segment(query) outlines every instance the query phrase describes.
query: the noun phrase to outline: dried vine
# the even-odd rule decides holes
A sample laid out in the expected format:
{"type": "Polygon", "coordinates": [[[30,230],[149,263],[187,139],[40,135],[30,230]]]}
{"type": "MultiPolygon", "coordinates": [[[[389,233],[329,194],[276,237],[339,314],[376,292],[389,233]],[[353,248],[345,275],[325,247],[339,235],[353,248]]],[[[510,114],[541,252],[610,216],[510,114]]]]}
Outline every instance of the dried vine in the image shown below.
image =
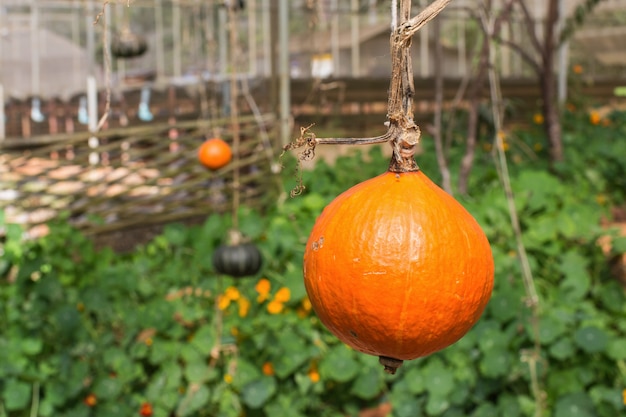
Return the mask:
{"type": "MultiPolygon", "coordinates": [[[[415,171],[419,169],[413,157],[421,135],[420,129],[413,120],[413,99],[415,92],[413,78],[412,61],[410,52],[412,36],[422,27],[440,13],[451,0],[436,0],[424,9],[417,15],[411,18],[411,0],[399,0],[399,13],[394,0],[392,8],[392,29],[390,38],[391,66],[392,70],[389,93],[386,125],[388,129],[384,135],[366,138],[319,138],[310,130],[311,126],[301,129],[300,137],[283,148],[283,155],[286,151],[306,148],[298,154],[298,162],[312,159],[315,154],[315,147],[319,144],[339,144],[362,145],[389,142],[393,149],[389,170],[393,172],[406,172],[415,171]]],[[[298,168],[297,177],[298,184],[291,194],[292,196],[300,194],[304,189],[298,168]]]]}

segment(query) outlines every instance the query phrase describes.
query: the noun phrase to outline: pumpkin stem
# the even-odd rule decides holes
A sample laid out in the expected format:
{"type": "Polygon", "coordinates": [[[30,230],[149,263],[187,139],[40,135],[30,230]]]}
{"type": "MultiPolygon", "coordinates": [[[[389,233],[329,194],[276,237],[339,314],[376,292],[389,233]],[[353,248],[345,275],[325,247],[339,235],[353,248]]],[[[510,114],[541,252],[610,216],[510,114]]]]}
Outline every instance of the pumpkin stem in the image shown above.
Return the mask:
{"type": "Polygon", "coordinates": [[[398,368],[403,364],[403,360],[401,360],[384,356],[380,356],[379,359],[379,363],[383,365],[384,367],[384,371],[390,374],[395,374],[398,368]]]}

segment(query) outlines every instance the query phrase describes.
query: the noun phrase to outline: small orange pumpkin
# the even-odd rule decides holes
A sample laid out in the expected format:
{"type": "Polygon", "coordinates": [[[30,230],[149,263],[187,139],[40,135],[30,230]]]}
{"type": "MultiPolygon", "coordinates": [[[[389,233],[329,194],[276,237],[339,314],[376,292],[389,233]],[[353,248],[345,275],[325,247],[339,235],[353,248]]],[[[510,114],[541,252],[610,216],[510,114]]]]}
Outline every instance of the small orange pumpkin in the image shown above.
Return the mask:
{"type": "Polygon", "coordinates": [[[388,172],[359,184],[340,195],[326,207],[315,223],[306,246],[304,258],[304,281],[312,306],[323,324],[342,341],[356,350],[379,357],[387,372],[394,373],[403,361],[425,356],[440,350],[454,343],[467,333],[480,317],[491,295],[493,286],[494,264],[489,242],[476,220],[451,196],[436,185],[420,171],[402,173],[388,172]]]}
{"type": "Polygon", "coordinates": [[[209,169],[216,170],[226,166],[232,159],[232,151],[230,146],[223,140],[219,138],[212,138],[205,141],[200,147],[198,151],[198,157],[200,162],[209,169]]]}

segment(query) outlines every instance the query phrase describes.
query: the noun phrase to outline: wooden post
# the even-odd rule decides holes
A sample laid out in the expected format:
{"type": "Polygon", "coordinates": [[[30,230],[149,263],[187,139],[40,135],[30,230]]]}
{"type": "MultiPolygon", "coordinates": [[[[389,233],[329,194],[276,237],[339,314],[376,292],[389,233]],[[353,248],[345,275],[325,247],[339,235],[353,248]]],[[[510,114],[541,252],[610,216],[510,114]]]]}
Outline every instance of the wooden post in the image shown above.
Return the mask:
{"type": "Polygon", "coordinates": [[[172,3],[172,21],[173,43],[173,73],[174,77],[180,77],[182,74],[182,63],[181,61],[182,57],[181,40],[180,36],[181,28],[181,17],[179,0],[174,0],[172,3]]]}
{"type": "Polygon", "coordinates": [[[341,75],[340,66],[340,58],[339,37],[339,33],[340,19],[338,7],[338,0],[331,0],[331,11],[332,15],[331,26],[331,52],[333,64],[333,77],[337,77],[341,75]]]}
{"type": "Polygon", "coordinates": [[[4,93],[4,89],[2,84],[0,84],[0,143],[4,140],[6,136],[6,132],[5,117],[6,117],[5,110],[4,93]]]}
{"type": "Polygon", "coordinates": [[[163,43],[164,41],[163,19],[162,0],[154,0],[155,22],[155,33],[156,31],[155,48],[156,71],[157,81],[162,80],[165,75],[165,70],[164,47],[163,43]]]}
{"type": "Polygon", "coordinates": [[[88,144],[93,151],[89,153],[89,161],[91,165],[96,165],[99,161],[99,155],[96,150],[99,145],[99,141],[95,134],[98,122],[98,95],[96,81],[95,77],[93,75],[89,75],[87,81],[87,89],[88,123],[88,130],[93,136],[89,137],[88,144]]]}
{"type": "Polygon", "coordinates": [[[351,0],[351,72],[353,77],[360,77],[360,50],[359,27],[359,0],[351,0]]]}
{"type": "Polygon", "coordinates": [[[257,46],[257,9],[256,0],[247,0],[248,26],[248,40],[249,62],[249,72],[251,76],[256,76],[258,73],[258,65],[257,61],[258,57],[257,46]]]}
{"type": "Polygon", "coordinates": [[[271,16],[270,8],[271,6],[270,0],[262,0],[262,23],[263,55],[264,59],[263,64],[263,75],[267,77],[271,77],[272,73],[272,53],[271,16]]]}
{"type": "Polygon", "coordinates": [[[289,35],[289,0],[280,0],[279,7],[279,59],[280,97],[279,101],[280,105],[280,113],[281,141],[283,146],[290,142],[291,125],[290,116],[290,90],[289,35]]]}
{"type": "Polygon", "coordinates": [[[39,20],[39,8],[37,0],[31,0],[30,28],[30,32],[31,38],[30,37],[31,69],[31,82],[32,94],[35,96],[39,96],[41,92],[40,89],[40,62],[39,33],[40,29],[39,20]]]}

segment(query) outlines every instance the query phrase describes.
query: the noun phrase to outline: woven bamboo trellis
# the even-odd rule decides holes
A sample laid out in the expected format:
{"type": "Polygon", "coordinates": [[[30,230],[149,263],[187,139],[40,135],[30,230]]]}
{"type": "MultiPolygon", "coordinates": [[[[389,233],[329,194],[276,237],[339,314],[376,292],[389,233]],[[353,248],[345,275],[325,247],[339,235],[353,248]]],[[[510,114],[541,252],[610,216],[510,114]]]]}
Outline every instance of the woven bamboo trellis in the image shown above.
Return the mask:
{"type": "Polygon", "coordinates": [[[149,225],[159,225],[231,210],[234,190],[233,173],[236,167],[240,170],[239,191],[242,205],[261,209],[278,189],[275,175],[272,171],[274,151],[266,136],[259,133],[271,129],[274,122],[273,115],[264,115],[260,118],[245,116],[240,118],[241,138],[238,167],[232,163],[218,171],[210,172],[197,161],[197,149],[207,136],[207,132],[219,131],[222,138],[228,142],[232,141],[229,130],[229,120],[193,121],[174,124],[156,124],[98,132],[98,145],[85,132],[60,138],[56,137],[39,138],[39,147],[33,147],[33,140],[21,142],[17,140],[0,143],[0,210],[4,211],[7,222],[21,223],[29,227],[43,224],[66,212],[70,222],[90,235],[104,234],[149,225]]]}

